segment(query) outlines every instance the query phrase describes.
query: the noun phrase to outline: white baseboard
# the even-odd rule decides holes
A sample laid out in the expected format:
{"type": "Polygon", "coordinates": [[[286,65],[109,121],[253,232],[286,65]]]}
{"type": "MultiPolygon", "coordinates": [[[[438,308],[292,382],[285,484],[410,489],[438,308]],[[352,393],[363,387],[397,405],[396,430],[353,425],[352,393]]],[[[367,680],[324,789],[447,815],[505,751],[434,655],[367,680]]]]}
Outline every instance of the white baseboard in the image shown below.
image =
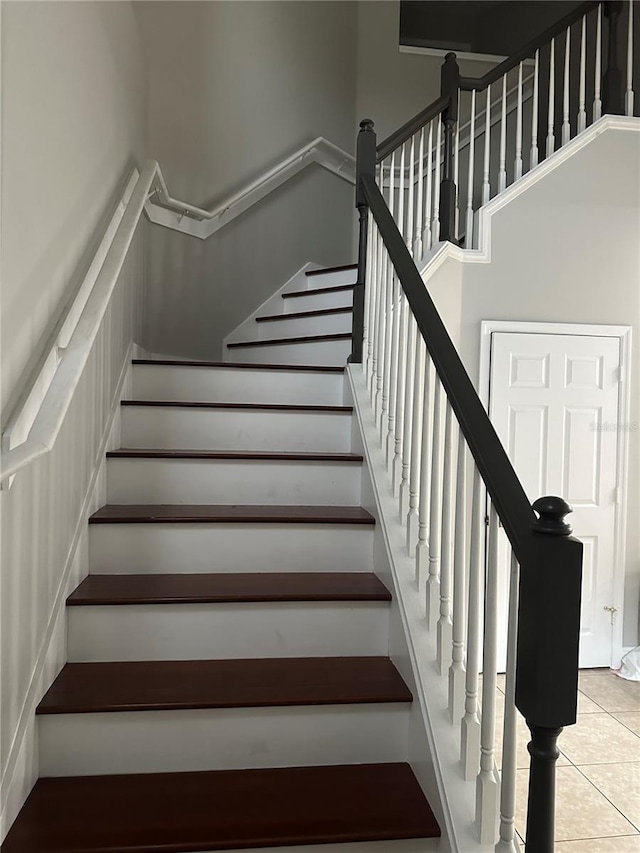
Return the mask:
{"type": "Polygon", "coordinates": [[[128,396],[131,379],[131,360],[137,348],[132,344],[129,348],[118,382],[90,479],[49,618],[9,750],[5,770],[0,783],[0,843],[3,841],[38,777],[38,729],[36,722],[35,711],[42,697],[66,661],[66,600],[69,594],[88,573],[88,518],[106,500],[106,452],[120,444],[120,400],[128,396]]]}

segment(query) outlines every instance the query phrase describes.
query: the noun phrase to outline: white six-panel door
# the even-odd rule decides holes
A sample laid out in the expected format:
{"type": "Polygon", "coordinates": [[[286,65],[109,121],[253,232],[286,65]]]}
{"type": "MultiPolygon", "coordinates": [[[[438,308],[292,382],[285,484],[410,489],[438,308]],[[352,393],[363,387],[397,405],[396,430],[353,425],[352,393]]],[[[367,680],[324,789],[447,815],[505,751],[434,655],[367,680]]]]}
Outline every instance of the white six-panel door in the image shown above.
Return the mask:
{"type": "MultiPolygon", "coordinates": [[[[618,403],[620,368],[620,338],[580,335],[494,332],[492,336],[489,411],[490,416],[531,501],[542,495],[560,495],[572,504],[573,512],[568,519],[576,536],[584,542],[580,662],[581,667],[610,666],[612,634],[610,607],[613,603],[617,482],[618,403]]],[[[504,660],[506,637],[506,581],[508,568],[505,549],[500,640],[500,658],[504,660]]]]}

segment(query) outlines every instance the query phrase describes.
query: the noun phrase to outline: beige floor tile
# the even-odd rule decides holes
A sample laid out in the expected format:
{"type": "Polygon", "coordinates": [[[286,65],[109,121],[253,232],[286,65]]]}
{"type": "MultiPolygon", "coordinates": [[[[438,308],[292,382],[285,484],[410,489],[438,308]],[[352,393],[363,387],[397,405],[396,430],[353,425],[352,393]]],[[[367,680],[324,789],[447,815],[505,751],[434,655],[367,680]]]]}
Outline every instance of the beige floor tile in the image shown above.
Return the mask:
{"type": "Polygon", "coordinates": [[[612,714],[620,723],[622,723],[628,728],[640,736],[640,712],[619,712],[612,714]]]}
{"type": "Polygon", "coordinates": [[[607,712],[640,711],[640,682],[632,682],[621,678],[608,670],[582,670],[579,675],[579,687],[581,692],[601,706],[607,712]]]}
{"type": "Polygon", "coordinates": [[[622,836],[610,838],[598,838],[587,840],[583,840],[560,842],[555,846],[556,853],[640,853],[640,834],[630,836],[622,836]]]}
{"type": "Polygon", "coordinates": [[[616,762],[631,762],[640,761],[640,738],[621,723],[608,714],[586,714],[579,717],[576,725],[565,728],[558,741],[559,748],[574,765],[592,764],[610,764],[616,762]]]}
{"type": "Polygon", "coordinates": [[[578,703],[577,710],[578,714],[602,713],[604,709],[586,695],[580,691],[578,691],[578,703]]]}
{"type": "Polygon", "coordinates": [[[636,828],[640,830],[640,761],[621,764],[604,764],[593,766],[585,766],[580,768],[581,772],[613,803],[636,828]]]}
{"type": "MultiPolygon", "coordinates": [[[[556,823],[556,840],[561,841],[630,835],[634,834],[635,828],[582,774],[578,768],[569,766],[557,768],[556,823]]],[[[528,771],[520,769],[517,773],[516,829],[522,836],[526,831],[526,812],[528,777],[528,771]]]]}

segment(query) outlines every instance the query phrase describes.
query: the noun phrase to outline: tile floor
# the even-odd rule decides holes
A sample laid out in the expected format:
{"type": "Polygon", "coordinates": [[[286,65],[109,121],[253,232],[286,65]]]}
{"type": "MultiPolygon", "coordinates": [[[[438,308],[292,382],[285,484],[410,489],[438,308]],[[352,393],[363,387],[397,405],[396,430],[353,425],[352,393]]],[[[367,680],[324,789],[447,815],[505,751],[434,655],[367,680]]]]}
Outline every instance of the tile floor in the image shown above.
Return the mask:
{"type": "MultiPolygon", "coordinates": [[[[565,729],[558,742],[561,753],[557,768],[556,853],[640,853],[640,683],[623,680],[607,669],[582,670],[579,679],[578,721],[575,726],[565,729]]],[[[526,749],[528,730],[520,717],[518,723],[518,763],[516,828],[520,836],[525,834],[528,755],[526,749]]],[[[500,691],[498,698],[498,723],[504,706],[504,697],[500,691]]],[[[499,676],[498,687],[504,687],[504,676],[499,676]]]]}

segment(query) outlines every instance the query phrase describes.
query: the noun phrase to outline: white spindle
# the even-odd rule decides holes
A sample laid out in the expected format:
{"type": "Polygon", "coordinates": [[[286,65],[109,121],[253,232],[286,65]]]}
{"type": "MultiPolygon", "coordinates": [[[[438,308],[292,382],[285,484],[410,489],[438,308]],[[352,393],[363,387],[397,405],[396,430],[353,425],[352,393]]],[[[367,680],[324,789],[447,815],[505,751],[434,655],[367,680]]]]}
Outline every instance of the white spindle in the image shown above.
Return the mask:
{"type": "MultiPolygon", "coordinates": [[[[381,393],[381,366],[380,355],[383,330],[383,314],[382,310],[384,295],[384,281],[382,244],[379,231],[375,225],[374,229],[376,250],[376,288],[374,310],[374,334],[372,360],[373,379],[371,389],[371,404],[374,415],[375,421],[378,413],[378,398],[381,393]]],[[[380,177],[380,186],[382,186],[383,170],[381,164],[380,177]]]]}
{"type": "Polygon", "coordinates": [[[522,176],[523,169],[522,150],[522,134],[523,130],[522,123],[523,87],[523,65],[521,61],[518,68],[517,101],[516,124],[516,147],[514,169],[514,181],[519,180],[522,176]]]}
{"type": "Polygon", "coordinates": [[[436,123],[436,150],[435,177],[433,189],[433,215],[431,232],[432,234],[432,245],[439,241],[440,237],[439,201],[441,178],[441,142],[443,126],[440,115],[435,119],[436,123]]]}
{"type": "Polygon", "coordinates": [[[628,22],[627,49],[627,78],[625,98],[625,112],[627,116],[632,116],[634,108],[633,73],[633,0],[629,0],[628,5],[629,9],[628,22]]]}
{"type": "MultiPolygon", "coordinates": [[[[429,548],[430,544],[428,540],[431,505],[431,478],[438,475],[439,464],[434,464],[433,454],[436,448],[433,442],[433,425],[435,421],[436,400],[432,398],[431,392],[436,386],[438,382],[436,374],[432,369],[432,363],[425,346],[425,381],[423,401],[422,430],[422,452],[420,464],[420,475],[418,517],[418,537],[416,545],[416,582],[419,588],[422,582],[430,577],[429,548]]],[[[435,389],[433,394],[435,398],[435,389]]]]}
{"type": "Polygon", "coordinates": [[[577,133],[579,134],[586,129],[586,122],[587,118],[586,113],[586,26],[587,18],[585,14],[582,19],[581,26],[580,68],[579,89],[579,107],[577,121],[577,133]]]}
{"type": "Polygon", "coordinates": [[[374,404],[374,421],[377,425],[382,415],[382,405],[384,370],[385,337],[387,324],[386,305],[387,275],[387,258],[381,235],[378,232],[378,274],[379,278],[378,301],[377,363],[376,361],[377,383],[374,404]]]}
{"type": "Polygon", "coordinates": [[[413,245],[414,235],[413,231],[414,223],[414,208],[415,190],[414,186],[415,180],[415,135],[411,137],[410,154],[408,196],[406,236],[406,240],[409,251],[413,256],[414,250],[414,243],[413,245]]]}
{"type": "Polygon", "coordinates": [[[503,737],[500,791],[500,815],[499,840],[495,849],[497,853],[518,853],[515,829],[517,746],[517,710],[515,706],[516,648],[517,633],[519,566],[514,554],[512,552],[509,591],[507,651],[505,690],[505,705],[503,727],[503,737]]]}
{"type": "Polygon", "coordinates": [[[555,147],[554,124],[555,96],[555,39],[552,39],[550,43],[549,83],[548,104],[548,130],[546,142],[546,157],[550,156],[554,151],[555,147]]]}
{"type": "MultiPolygon", "coordinates": [[[[442,490],[441,437],[441,396],[442,388],[440,380],[436,372],[434,384],[433,418],[429,510],[428,563],[428,575],[426,587],[426,614],[427,626],[429,630],[435,630],[439,614],[440,590],[440,549],[442,490]]],[[[417,569],[420,573],[421,542],[419,540],[417,558],[417,569]]]]}
{"type": "Polygon", "coordinates": [[[601,91],[601,75],[602,53],[602,3],[600,3],[597,10],[596,29],[595,62],[594,85],[593,120],[594,122],[600,118],[602,110],[601,91]]]}
{"type": "Polygon", "coordinates": [[[530,170],[537,166],[538,162],[538,109],[539,87],[539,50],[536,50],[534,68],[532,107],[531,142],[530,157],[530,170]]]}
{"type": "Polygon", "coordinates": [[[397,308],[399,315],[398,348],[396,363],[395,381],[396,385],[395,400],[395,418],[393,452],[393,457],[391,470],[392,478],[392,488],[394,496],[399,496],[402,467],[402,452],[404,431],[405,409],[405,392],[407,349],[407,322],[409,310],[406,298],[403,292],[402,287],[398,278],[397,308]]]}
{"type": "Polygon", "coordinates": [[[454,225],[454,236],[459,236],[459,223],[460,215],[459,202],[460,198],[459,185],[459,153],[460,137],[459,133],[460,123],[458,120],[455,125],[454,144],[454,185],[456,189],[455,196],[454,225]]]}
{"type": "Polygon", "coordinates": [[[490,196],[490,150],[491,112],[491,103],[490,98],[491,86],[488,84],[486,96],[485,123],[484,154],[483,174],[482,197],[482,205],[486,204],[489,200],[490,196]]]}
{"type": "Polygon", "coordinates": [[[466,551],[466,516],[467,512],[466,477],[466,444],[462,430],[459,428],[458,441],[454,533],[452,655],[452,661],[449,671],[449,700],[448,704],[451,721],[455,724],[459,723],[465,711],[465,670],[464,663],[465,641],[465,603],[467,558],[466,551]]]}
{"type": "Polygon", "coordinates": [[[453,415],[450,403],[447,398],[445,409],[445,425],[443,467],[442,527],[441,540],[440,581],[440,602],[437,632],[437,666],[440,674],[444,675],[448,672],[452,659],[451,589],[453,554],[452,527],[454,492],[453,483],[454,461],[453,428],[453,415]]]}
{"type": "Polygon", "coordinates": [[[568,27],[566,32],[565,45],[564,74],[563,97],[563,118],[562,127],[561,144],[564,145],[570,140],[571,131],[570,130],[569,105],[570,65],[570,27],[568,27]]]}
{"type": "Polygon", "coordinates": [[[480,667],[480,636],[484,559],[484,523],[482,507],[482,482],[478,468],[474,464],[473,490],[471,516],[469,572],[468,603],[467,652],[465,696],[465,713],[461,725],[461,761],[465,780],[470,781],[476,777],[479,771],[480,745],[480,721],[478,713],[478,687],[480,667]]]}
{"type": "Polygon", "coordinates": [[[371,316],[373,281],[373,259],[372,216],[370,211],[368,211],[367,234],[367,242],[365,276],[364,306],[363,317],[363,337],[362,368],[365,374],[366,387],[370,388],[371,376],[371,350],[372,346],[371,337],[372,333],[371,326],[371,316]]]}
{"type": "Polygon", "coordinates": [[[484,621],[482,701],[481,720],[481,747],[480,770],[477,780],[476,801],[476,825],[481,843],[495,843],[496,813],[497,815],[499,783],[495,768],[494,752],[495,712],[497,681],[496,673],[497,651],[497,609],[498,587],[498,518],[495,509],[491,504],[489,519],[489,538],[486,583],[484,621]]]}
{"type": "Polygon", "coordinates": [[[397,371],[400,328],[400,304],[399,295],[401,287],[392,267],[391,274],[392,278],[391,297],[392,301],[390,309],[391,321],[391,333],[389,379],[388,408],[388,418],[386,444],[386,461],[387,469],[391,472],[395,448],[395,426],[397,391],[397,371]]]}
{"type": "Polygon", "coordinates": [[[423,223],[424,219],[423,215],[424,187],[424,139],[425,131],[423,126],[420,133],[418,152],[418,178],[417,189],[416,212],[416,226],[414,242],[414,257],[419,260],[422,258],[424,252],[423,241],[423,223]]]}
{"type": "Polygon", "coordinates": [[[471,108],[470,131],[468,171],[467,196],[466,217],[465,225],[465,248],[473,248],[473,197],[474,175],[475,135],[475,120],[476,90],[473,89],[471,95],[471,108]]]}
{"type": "Polygon", "coordinates": [[[407,550],[410,557],[414,557],[418,533],[418,510],[420,495],[420,472],[421,458],[428,455],[427,445],[423,444],[422,433],[422,423],[425,389],[425,345],[421,334],[416,325],[416,348],[414,377],[411,456],[409,478],[409,505],[406,522],[407,526],[407,550]],[[424,453],[421,452],[424,445],[424,453]]]}
{"type": "MultiPolygon", "coordinates": [[[[388,448],[389,420],[395,418],[395,408],[391,408],[391,369],[393,345],[393,333],[395,312],[393,310],[394,272],[389,255],[385,250],[386,265],[386,312],[383,366],[383,392],[381,408],[380,435],[383,449],[388,448]]],[[[395,150],[391,155],[389,178],[389,210],[394,216],[395,184],[395,150]]]]}
{"type": "Polygon", "coordinates": [[[507,88],[507,76],[506,73],[503,77],[501,108],[500,145],[499,159],[498,192],[502,192],[506,187],[506,126],[507,114],[506,110],[507,88]]]}
{"type": "Polygon", "coordinates": [[[399,232],[403,236],[406,244],[405,221],[405,188],[406,182],[405,178],[406,166],[406,145],[403,143],[400,148],[400,159],[398,191],[398,207],[396,220],[399,232]]]}
{"type": "Polygon", "coordinates": [[[432,199],[433,185],[433,135],[434,119],[429,123],[426,183],[425,212],[424,221],[425,231],[423,241],[426,251],[430,250],[433,243],[432,219],[433,207],[432,199]]]}
{"type": "Polygon", "coordinates": [[[403,525],[407,515],[409,503],[409,476],[412,446],[412,442],[414,379],[416,355],[416,349],[418,330],[416,322],[407,302],[405,310],[407,318],[407,324],[405,386],[402,450],[401,457],[401,480],[399,490],[399,520],[403,525]]]}

